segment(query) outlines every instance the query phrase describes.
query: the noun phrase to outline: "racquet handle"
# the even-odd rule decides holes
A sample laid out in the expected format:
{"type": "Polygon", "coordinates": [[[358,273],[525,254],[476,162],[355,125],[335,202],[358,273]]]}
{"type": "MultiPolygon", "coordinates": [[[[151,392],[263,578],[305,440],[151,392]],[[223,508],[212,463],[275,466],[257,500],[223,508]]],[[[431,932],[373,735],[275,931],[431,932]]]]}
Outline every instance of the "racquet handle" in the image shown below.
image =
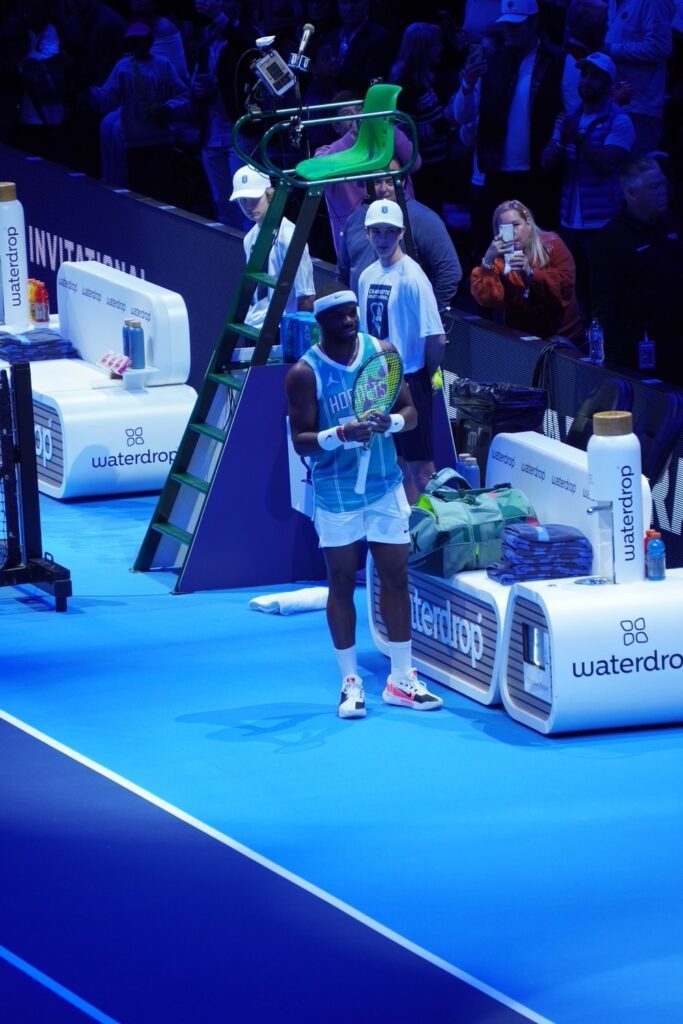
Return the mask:
{"type": "Polygon", "coordinates": [[[357,477],[354,489],[355,493],[360,494],[365,493],[370,456],[370,446],[366,445],[360,453],[357,477]]]}

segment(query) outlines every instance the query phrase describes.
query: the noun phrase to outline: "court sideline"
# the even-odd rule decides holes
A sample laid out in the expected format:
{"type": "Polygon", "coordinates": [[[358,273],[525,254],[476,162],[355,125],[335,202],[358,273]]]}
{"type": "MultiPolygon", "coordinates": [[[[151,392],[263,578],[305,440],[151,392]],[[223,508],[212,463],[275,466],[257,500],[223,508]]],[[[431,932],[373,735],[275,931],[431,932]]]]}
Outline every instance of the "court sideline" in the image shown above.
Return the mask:
{"type": "MultiPolygon", "coordinates": [[[[250,590],[171,596],[166,576],[128,572],[154,503],[147,496],[73,503],[41,499],[45,545],[72,573],[74,592],[66,615],[55,614],[46,599],[13,587],[0,591],[0,620],[4,628],[0,704],[9,715],[78,754],[86,766],[24,731],[2,725],[3,796],[3,860],[13,879],[11,913],[5,914],[0,945],[31,964],[63,985],[92,994],[91,1005],[107,1013],[97,995],[112,990],[126,1003],[125,1020],[269,1020],[256,982],[251,1010],[222,988],[224,959],[233,953],[226,906],[249,891],[248,934],[240,922],[238,953],[255,948],[264,997],[290,1008],[281,983],[269,986],[275,965],[341,1010],[341,990],[371,993],[398,994],[405,1018],[391,1014],[389,1002],[373,1006],[373,1019],[409,1020],[413,994],[428,1020],[507,1022],[510,1012],[567,1024],[666,1024],[679,1019],[683,993],[680,727],[547,739],[447,690],[445,712],[422,719],[380,703],[385,663],[370,642],[361,591],[358,596],[361,659],[368,690],[369,718],[361,723],[340,722],[335,715],[335,673],[322,612],[279,618],[249,611],[250,590]],[[212,830],[332,897],[321,901],[294,884],[306,907],[293,911],[290,897],[250,903],[264,885],[235,884],[236,871],[222,861],[218,889],[206,884],[200,860],[237,856],[212,830]],[[380,975],[359,922],[334,906],[335,900],[503,997],[486,1008],[466,1003],[459,977],[406,950],[371,928],[393,952],[388,975],[380,975]],[[183,970],[216,985],[221,1016],[151,1016],[146,1000],[175,1007],[183,970]],[[167,983],[152,986],[152,962],[134,963],[146,931],[167,983]],[[155,797],[158,807],[86,767],[88,759],[155,797]],[[280,933],[262,915],[273,910],[295,939],[269,947],[263,936],[280,933]],[[135,966],[128,996],[121,995],[116,967],[125,952],[135,966]],[[345,952],[322,947],[323,941],[342,942],[340,919],[354,934],[345,952]],[[336,922],[307,934],[320,905],[336,922]],[[311,968],[304,950],[317,947],[328,969],[311,968]],[[164,802],[201,824],[200,830],[163,811],[164,802]],[[395,971],[407,982],[416,959],[424,976],[397,987],[395,971]],[[33,865],[42,884],[21,888],[33,865]],[[443,1017],[427,1009],[433,995],[443,1017]],[[166,926],[177,911],[179,931],[166,926]],[[91,902],[79,903],[81,884],[91,902]],[[23,812],[42,793],[33,813],[23,812]]],[[[303,1003],[295,1019],[335,1020],[312,999],[310,1019],[303,1003]]],[[[282,875],[268,873],[267,888],[284,885],[282,875]]],[[[8,959],[3,960],[0,985],[7,987],[8,959]]],[[[61,1013],[71,1005],[53,994],[61,1013]]]]}

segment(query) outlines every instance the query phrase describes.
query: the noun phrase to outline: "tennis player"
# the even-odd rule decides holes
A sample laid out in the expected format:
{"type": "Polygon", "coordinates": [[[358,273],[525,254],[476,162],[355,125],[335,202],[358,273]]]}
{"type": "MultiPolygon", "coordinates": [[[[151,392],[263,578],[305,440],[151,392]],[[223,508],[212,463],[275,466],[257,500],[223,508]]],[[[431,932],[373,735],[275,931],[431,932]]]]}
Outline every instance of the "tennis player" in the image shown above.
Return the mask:
{"type": "Polygon", "coordinates": [[[321,329],[321,339],[288,371],[286,385],[292,440],[298,454],[311,458],[314,499],[314,522],[326,562],[329,592],[327,618],[342,681],[338,713],[341,718],[360,718],[366,715],[364,688],[357,667],[354,593],[360,542],[366,538],[380,579],[380,609],[388,633],[391,668],[382,697],[387,703],[422,711],[440,708],[443,702],[420,682],[412,665],[410,604],[407,578],[409,543],[409,507],[404,490],[392,435],[414,429],[418,418],[407,385],[403,382],[393,411],[358,420],[352,412],[351,396],[358,371],[371,355],[393,347],[359,331],[357,297],[351,290],[338,290],[319,295],[312,309],[321,329]],[[371,441],[368,474],[364,494],[356,493],[359,453],[371,441]]]}

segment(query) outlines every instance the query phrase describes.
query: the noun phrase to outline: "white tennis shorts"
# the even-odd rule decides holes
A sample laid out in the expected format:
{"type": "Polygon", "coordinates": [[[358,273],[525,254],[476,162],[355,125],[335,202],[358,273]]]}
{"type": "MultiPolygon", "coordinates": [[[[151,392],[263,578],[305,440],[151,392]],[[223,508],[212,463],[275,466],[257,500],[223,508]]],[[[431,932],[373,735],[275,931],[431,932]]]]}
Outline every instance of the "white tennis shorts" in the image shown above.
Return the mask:
{"type": "Polygon", "coordinates": [[[409,540],[409,527],[410,508],[402,483],[397,488],[372,504],[360,510],[340,513],[332,512],[316,507],[313,520],[318,535],[321,548],[346,546],[364,538],[371,542],[394,544],[407,544],[409,540]]]}

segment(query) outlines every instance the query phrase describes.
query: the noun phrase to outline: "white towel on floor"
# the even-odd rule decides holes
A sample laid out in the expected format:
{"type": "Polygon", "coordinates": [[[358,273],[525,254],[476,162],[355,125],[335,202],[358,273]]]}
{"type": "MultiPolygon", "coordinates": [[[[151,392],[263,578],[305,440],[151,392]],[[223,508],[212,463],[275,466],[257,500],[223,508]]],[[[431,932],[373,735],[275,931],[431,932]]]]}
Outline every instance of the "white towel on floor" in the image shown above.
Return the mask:
{"type": "Polygon", "coordinates": [[[301,612],[323,609],[327,605],[328,589],[325,585],[292,591],[267,595],[249,600],[250,609],[269,613],[286,615],[301,612]]]}

